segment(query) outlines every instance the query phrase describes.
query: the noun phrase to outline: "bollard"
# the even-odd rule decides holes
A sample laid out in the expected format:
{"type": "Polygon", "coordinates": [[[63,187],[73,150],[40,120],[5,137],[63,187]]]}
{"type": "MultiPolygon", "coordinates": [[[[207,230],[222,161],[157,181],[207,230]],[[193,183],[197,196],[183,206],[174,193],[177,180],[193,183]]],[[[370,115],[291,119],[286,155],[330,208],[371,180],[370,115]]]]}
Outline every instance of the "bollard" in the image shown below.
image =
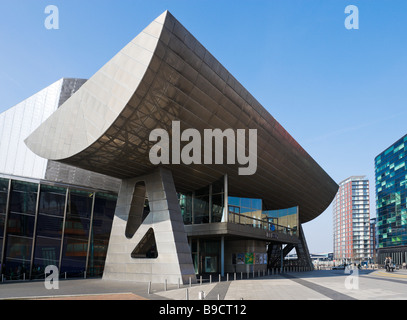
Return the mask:
{"type": "Polygon", "coordinates": [[[221,275],[219,273],[219,282],[221,282],[221,275]]]}
{"type": "Polygon", "coordinates": [[[190,276],[189,278],[189,287],[193,286],[192,285],[192,280],[190,276]]]}
{"type": "Polygon", "coordinates": [[[217,300],[220,300],[220,294],[218,292],[217,296],[217,300]]]}
{"type": "Polygon", "coordinates": [[[227,276],[226,282],[227,281],[228,283],[229,279],[229,273],[227,273],[226,277],[227,276]]]}
{"type": "Polygon", "coordinates": [[[202,274],[200,277],[200,285],[202,285],[202,274]]]}
{"type": "Polygon", "coordinates": [[[209,282],[211,285],[212,281],[212,275],[210,275],[209,282]]]}
{"type": "Polygon", "coordinates": [[[86,279],[86,269],[84,272],[84,279],[86,279]]]}
{"type": "Polygon", "coordinates": [[[241,281],[243,278],[243,272],[241,272],[241,281]]]}
{"type": "Polygon", "coordinates": [[[180,287],[180,278],[178,278],[178,290],[180,287]]]}
{"type": "Polygon", "coordinates": [[[234,281],[236,281],[236,271],[234,274],[234,281]]]}
{"type": "Polygon", "coordinates": [[[164,284],[164,291],[167,291],[167,279],[165,279],[164,284]]]}
{"type": "Polygon", "coordinates": [[[199,300],[204,300],[205,298],[205,292],[204,291],[200,291],[199,294],[199,300]]]}
{"type": "Polygon", "coordinates": [[[152,294],[151,293],[151,281],[149,281],[148,286],[148,295],[152,294]]]}
{"type": "Polygon", "coordinates": [[[186,288],[186,300],[189,300],[189,295],[188,288],[186,288]]]}
{"type": "Polygon", "coordinates": [[[247,279],[249,279],[249,272],[247,272],[247,279]]]}

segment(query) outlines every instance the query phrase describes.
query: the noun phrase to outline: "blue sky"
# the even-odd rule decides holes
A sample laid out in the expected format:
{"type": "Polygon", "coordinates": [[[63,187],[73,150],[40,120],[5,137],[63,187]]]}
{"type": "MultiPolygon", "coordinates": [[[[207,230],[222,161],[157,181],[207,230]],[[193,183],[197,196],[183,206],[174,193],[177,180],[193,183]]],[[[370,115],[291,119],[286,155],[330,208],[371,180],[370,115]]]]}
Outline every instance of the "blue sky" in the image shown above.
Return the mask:
{"type": "MultiPolygon", "coordinates": [[[[375,217],[374,170],[374,157],[407,133],[407,18],[407,0],[345,1],[239,0],[168,0],[164,1],[110,0],[2,0],[0,4],[0,113],[63,77],[89,78],[153,20],[167,9],[232,73],[338,183],[352,175],[367,175],[371,185],[371,215],[375,217]],[[44,27],[45,7],[52,4],[59,8],[60,30],[48,30],[44,27]],[[359,30],[347,30],[344,25],[346,6],[353,4],[359,8],[359,30]]],[[[330,206],[321,216],[304,226],[310,252],[332,251],[332,209],[330,206]]]]}

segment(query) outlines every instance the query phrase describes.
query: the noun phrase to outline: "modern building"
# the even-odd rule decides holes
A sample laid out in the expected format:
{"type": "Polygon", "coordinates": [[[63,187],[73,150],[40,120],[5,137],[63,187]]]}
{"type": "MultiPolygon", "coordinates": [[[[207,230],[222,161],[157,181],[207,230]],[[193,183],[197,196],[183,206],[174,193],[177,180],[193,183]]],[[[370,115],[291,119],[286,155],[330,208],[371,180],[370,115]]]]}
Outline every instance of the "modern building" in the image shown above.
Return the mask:
{"type": "Polygon", "coordinates": [[[334,199],[333,206],[333,224],[334,230],[333,234],[334,246],[334,259],[346,262],[361,262],[369,259],[370,255],[370,212],[369,189],[369,180],[364,176],[352,176],[339,183],[339,189],[334,199]]]}
{"type": "Polygon", "coordinates": [[[56,82],[6,111],[0,114],[0,269],[3,279],[10,280],[43,277],[46,265],[56,265],[66,277],[84,276],[86,271],[88,276],[102,276],[104,263],[119,188],[120,180],[86,170],[41,158],[29,150],[24,143],[24,139],[86,82],[82,79],[69,79],[65,78],[56,82]]]}
{"type": "MultiPolygon", "coordinates": [[[[58,235],[82,238],[80,242],[72,243],[72,248],[80,247],[82,259],[86,248],[86,261],[79,266],[84,273],[91,270],[94,219],[99,216],[98,198],[114,192],[104,215],[109,216],[115,192],[117,199],[108,242],[99,243],[107,253],[99,259],[105,279],[165,282],[174,283],[196,281],[196,274],[261,271],[270,268],[281,268],[285,256],[295,248],[297,259],[293,262],[298,266],[313,268],[301,225],[319,216],[329,206],[339,186],[263,107],[167,10],[152,23],[104,66],[76,90],[71,90],[68,98],[35,128],[30,128],[31,133],[18,136],[37,157],[64,168],[61,172],[81,170],[84,178],[75,181],[76,174],[61,178],[58,174],[38,176],[37,189],[34,214],[34,230],[40,227],[42,185],[73,184],[60,191],[65,197],[59,201],[59,209],[64,205],[62,227],[57,223],[48,227],[53,230],[58,226],[58,235]],[[77,205],[80,217],[86,216],[79,231],[71,231],[68,222],[72,206],[70,192],[80,186],[88,192],[91,210],[81,202],[77,205]],[[205,143],[195,144],[209,133],[213,133],[205,143]]],[[[8,270],[9,253],[8,240],[12,236],[10,220],[14,177],[10,177],[4,209],[5,227],[3,246],[4,270],[8,270]]],[[[71,250],[60,249],[60,272],[64,271],[64,256],[71,256],[71,250]]],[[[37,246],[32,244],[30,260],[36,259],[37,246]]],[[[39,231],[33,231],[31,240],[38,243],[39,231]]],[[[36,264],[30,263],[31,273],[36,264]]]]}
{"type": "Polygon", "coordinates": [[[376,195],[377,218],[378,260],[378,264],[384,264],[385,257],[390,256],[396,264],[400,265],[407,261],[407,211],[406,207],[407,195],[407,171],[406,167],[407,157],[407,135],[405,135],[380,154],[375,159],[376,195]]]}

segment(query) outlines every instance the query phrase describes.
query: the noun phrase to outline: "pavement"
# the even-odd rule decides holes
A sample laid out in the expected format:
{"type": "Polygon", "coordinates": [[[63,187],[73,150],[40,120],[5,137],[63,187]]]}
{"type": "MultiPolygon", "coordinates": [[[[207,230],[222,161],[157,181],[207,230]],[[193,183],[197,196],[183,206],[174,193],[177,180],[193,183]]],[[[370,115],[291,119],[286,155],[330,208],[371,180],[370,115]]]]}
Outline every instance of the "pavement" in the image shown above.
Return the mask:
{"type": "Polygon", "coordinates": [[[153,283],[149,289],[149,283],[140,283],[95,279],[59,280],[59,289],[46,289],[43,281],[6,282],[0,283],[0,300],[14,300],[18,299],[31,300],[167,300],[199,300],[204,293],[205,300],[358,300],[407,300],[407,270],[398,270],[393,273],[389,273],[382,270],[352,270],[347,273],[343,270],[317,270],[315,271],[286,273],[277,275],[263,276],[240,280],[206,282],[202,284],[185,285],[169,284],[165,288],[164,284],[153,283]]]}

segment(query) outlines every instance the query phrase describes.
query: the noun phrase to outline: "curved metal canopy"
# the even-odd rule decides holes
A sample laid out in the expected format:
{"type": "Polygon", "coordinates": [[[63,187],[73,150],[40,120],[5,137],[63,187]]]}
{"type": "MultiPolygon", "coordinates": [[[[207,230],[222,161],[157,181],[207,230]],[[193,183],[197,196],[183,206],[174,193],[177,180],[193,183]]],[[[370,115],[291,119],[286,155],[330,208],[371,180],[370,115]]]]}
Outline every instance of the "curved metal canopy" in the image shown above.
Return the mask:
{"type": "Polygon", "coordinates": [[[150,162],[149,151],[156,142],[149,142],[149,134],[153,129],[162,128],[171,133],[172,121],[180,121],[181,129],[195,128],[203,135],[204,129],[257,129],[257,172],[250,176],[238,176],[240,164],[196,165],[163,165],[172,171],[177,190],[181,192],[196,190],[213,183],[227,173],[229,180],[229,194],[244,197],[262,198],[267,209],[276,209],[300,206],[300,223],[314,219],[328,207],[339,188],[329,176],[289,134],[229,72],[167,11],[154,21],[104,66],[36,130],[25,141],[28,147],[39,156],[119,178],[135,177],[149,172],[156,167],[150,162]]]}

